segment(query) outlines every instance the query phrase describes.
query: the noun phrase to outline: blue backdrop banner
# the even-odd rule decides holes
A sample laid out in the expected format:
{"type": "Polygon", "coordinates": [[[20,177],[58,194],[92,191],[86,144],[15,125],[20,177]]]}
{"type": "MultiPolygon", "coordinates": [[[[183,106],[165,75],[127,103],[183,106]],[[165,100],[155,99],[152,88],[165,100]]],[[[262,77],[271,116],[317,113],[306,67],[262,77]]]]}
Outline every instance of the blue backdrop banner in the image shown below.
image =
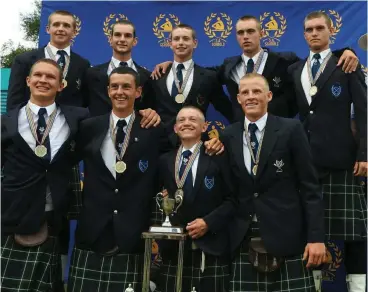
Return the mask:
{"type": "MultiPolygon", "coordinates": [[[[264,34],[261,45],[275,51],[292,51],[302,58],[308,56],[308,49],[303,34],[303,20],[307,13],[317,10],[322,10],[329,14],[332,20],[335,31],[331,39],[331,45],[332,49],[347,47],[354,49],[362,64],[366,66],[367,60],[365,52],[358,47],[358,40],[361,35],[367,32],[366,24],[367,16],[367,1],[357,2],[328,1],[298,2],[227,1],[219,2],[188,2],[180,1],[164,2],[152,1],[148,2],[110,1],[44,1],[42,8],[40,39],[40,46],[46,45],[49,40],[46,30],[48,15],[56,10],[67,10],[73,13],[77,20],[77,34],[73,42],[72,49],[89,60],[94,65],[106,62],[111,59],[112,51],[108,42],[108,36],[113,23],[121,19],[127,19],[135,23],[138,39],[138,43],[133,52],[133,59],[139,64],[152,70],[155,64],[172,59],[172,53],[169,47],[168,38],[172,27],[180,23],[190,24],[196,30],[199,43],[194,56],[195,62],[202,66],[220,65],[226,57],[242,54],[235,39],[235,25],[238,18],[243,15],[253,15],[259,18],[264,34]]],[[[343,292],[347,290],[343,273],[342,252],[343,247],[341,243],[329,243],[330,253],[330,262],[326,265],[324,274],[326,282],[326,290],[336,292],[343,292]]],[[[214,125],[223,127],[223,118],[211,109],[208,116],[214,125]]]]}

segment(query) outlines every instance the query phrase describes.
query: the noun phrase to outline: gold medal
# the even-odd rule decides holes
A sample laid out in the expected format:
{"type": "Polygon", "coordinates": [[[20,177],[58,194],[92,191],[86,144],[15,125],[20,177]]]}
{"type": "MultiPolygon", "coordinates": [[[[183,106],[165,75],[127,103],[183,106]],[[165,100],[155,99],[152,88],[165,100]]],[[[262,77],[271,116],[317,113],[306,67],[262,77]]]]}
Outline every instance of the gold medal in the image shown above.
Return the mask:
{"type": "Polygon", "coordinates": [[[310,96],[314,96],[318,91],[317,85],[316,87],[315,85],[311,87],[309,92],[310,96]]]}
{"type": "Polygon", "coordinates": [[[47,152],[47,148],[43,145],[38,145],[37,147],[36,145],[35,151],[34,151],[36,155],[37,156],[41,158],[45,156],[46,156],[47,152]]]}
{"type": "Polygon", "coordinates": [[[184,95],[179,93],[179,94],[176,95],[175,100],[176,102],[182,104],[180,103],[184,103],[185,99],[184,95]]]}
{"type": "Polygon", "coordinates": [[[115,167],[116,172],[121,174],[121,173],[125,172],[126,168],[126,166],[125,162],[121,161],[117,161],[119,162],[116,162],[115,167]]]}
{"type": "Polygon", "coordinates": [[[256,176],[257,172],[258,166],[259,165],[255,164],[252,169],[253,175],[256,176]]]}
{"type": "Polygon", "coordinates": [[[68,84],[66,80],[67,79],[64,79],[62,80],[63,88],[66,88],[68,84]]]}
{"type": "Polygon", "coordinates": [[[175,197],[179,196],[184,197],[184,194],[183,189],[177,189],[175,193],[175,197]]]}

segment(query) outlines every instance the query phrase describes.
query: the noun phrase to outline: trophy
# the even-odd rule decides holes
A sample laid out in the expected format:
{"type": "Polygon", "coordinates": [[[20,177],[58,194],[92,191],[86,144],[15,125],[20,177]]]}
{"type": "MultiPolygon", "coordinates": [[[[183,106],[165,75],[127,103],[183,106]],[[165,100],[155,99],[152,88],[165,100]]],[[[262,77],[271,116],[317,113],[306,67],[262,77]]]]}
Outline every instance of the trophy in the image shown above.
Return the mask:
{"type": "Polygon", "coordinates": [[[175,198],[169,198],[169,196],[164,197],[162,193],[161,192],[156,195],[156,202],[158,206],[160,211],[163,212],[166,217],[164,222],[163,222],[161,227],[157,226],[151,226],[150,228],[150,232],[174,233],[183,233],[183,228],[179,227],[173,227],[170,221],[170,220],[169,216],[173,214],[177,213],[177,211],[181,206],[183,202],[183,197],[181,194],[177,194],[176,193],[175,198]]]}
{"type": "Polygon", "coordinates": [[[124,291],[127,292],[134,292],[134,289],[133,289],[131,284],[129,284],[129,287],[124,291]]]}
{"type": "Polygon", "coordinates": [[[183,265],[184,243],[187,236],[183,231],[183,228],[174,226],[173,227],[170,221],[170,215],[177,213],[183,202],[183,191],[180,189],[175,192],[175,198],[171,198],[160,193],[156,194],[156,203],[160,210],[166,217],[161,226],[151,226],[148,232],[143,232],[141,237],[145,239],[144,268],[142,288],[142,292],[149,292],[150,274],[151,263],[152,241],[155,240],[173,240],[177,241],[179,245],[178,260],[178,266],[176,276],[177,279],[176,284],[176,292],[182,292],[182,279],[183,265]]]}

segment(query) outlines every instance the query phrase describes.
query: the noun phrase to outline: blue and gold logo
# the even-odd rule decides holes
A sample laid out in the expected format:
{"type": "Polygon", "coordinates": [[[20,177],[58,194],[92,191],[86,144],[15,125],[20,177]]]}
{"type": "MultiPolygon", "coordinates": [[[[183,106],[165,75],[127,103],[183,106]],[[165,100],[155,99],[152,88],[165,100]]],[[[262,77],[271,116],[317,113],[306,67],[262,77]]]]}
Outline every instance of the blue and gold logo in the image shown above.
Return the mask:
{"type": "Polygon", "coordinates": [[[170,45],[170,35],[172,31],[173,27],[174,27],[180,24],[180,19],[179,21],[178,17],[173,14],[168,14],[168,16],[165,14],[160,14],[160,15],[156,17],[154,22],[153,23],[153,31],[154,35],[160,40],[158,42],[161,47],[169,47],[170,45]]]}
{"type": "Polygon", "coordinates": [[[262,38],[262,42],[264,46],[279,46],[280,39],[286,31],[287,25],[286,19],[281,13],[277,12],[269,13],[271,12],[265,12],[260,17],[260,22],[263,34],[262,38]]]}
{"type": "Polygon", "coordinates": [[[71,47],[74,44],[76,37],[80,34],[81,28],[82,23],[80,19],[77,15],[74,14],[73,16],[74,16],[76,24],[75,34],[71,40],[71,47]]]}
{"type": "Polygon", "coordinates": [[[340,248],[333,242],[328,242],[327,245],[327,262],[323,265],[322,270],[322,279],[325,281],[334,281],[336,277],[336,272],[341,265],[342,261],[342,252],[340,248]]]}
{"type": "Polygon", "coordinates": [[[327,11],[322,11],[329,15],[332,21],[331,26],[332,24],[333,31],[330,37],[330,43],[333,44],[335,43],[337,34],[339,33],[343,24],[342,22],[342,18],[336,10],[329,10],[327,11]]]}
{"type": "Polygon", "coordinates": [[[111,34],[111,28],[113,24],[120,21],[121,20],[128,20],[128,19],[124,14],[120,14],[111,14],[106,17],[104,22],[103,25],[103,31],[109,42],[109,38],[111,34]]]}
{"type": "Polygon", "coordinates": [[[219,138],[219,134],[218,130],[222,130],[225,129],[225,125],[222,122],[218,121],[206,121],[208,134],[209,139],[215,138],[219,138]]]}
{"type": "Polygon", "coordinates": [[[226,38],[230,35],[233,28],[231,18],[225,13],[211,13],[211,15],[207,17],[204,23],[204,28],[205,34],[209,37],[210,41],[209,41],[213,47],[221,47],[225,46],[226,42],[226,38]]]}

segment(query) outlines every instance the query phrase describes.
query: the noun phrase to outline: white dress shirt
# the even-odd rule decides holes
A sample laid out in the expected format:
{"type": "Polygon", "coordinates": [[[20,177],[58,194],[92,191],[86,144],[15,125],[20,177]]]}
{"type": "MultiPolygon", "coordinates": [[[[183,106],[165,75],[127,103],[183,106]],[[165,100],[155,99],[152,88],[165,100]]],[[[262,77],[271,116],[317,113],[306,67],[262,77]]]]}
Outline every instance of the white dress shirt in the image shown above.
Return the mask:
{"type": "MultiPolygon", "coordinates": [[[[191,169],[192,173],[192,175],[193,187],[194,187],[196,176],[198,165],[199,158],[200,152],[200,150],[194,161],[191,169]]],[[[192,156],[198,143],[194,145],[189,149],[186,149],[184,146],[182,149],[182,153],[187,150],[190,150],[192,154],[192,156]]],[[[179,166],[179,170],[182,164],[183,156],[181,156],[179,166]]],[[[200,146],[203,147],[203,146],[204,145],[200,146]]]]}
{"type": "MultiPolygon", "coordinates": [[[[111,131],[110,126],[109,128],[100,149],[102,157],[106,166],[114,177],[115,179],[116,177],[115,165],[116,163],[116,149],[111,136],[111,131]]],[[[116,116],[112,111],[111,114],[113,120],[114,130],[116,126],[116,125],[119,120],[125,120],[128,126],[131,116],[131,115],[125,118],[120,118],[116,116]]],[[[126,134],[127,127],[126,125],[123,129],[126,134]]],[[[124,161],[124,156],[122,160],[124,161]]]]}
{"type": "MultiPolygon", "coordinates": [[[[127,66],[131,68],[137,72],[138,72],[137,68],[136,68],[132,59],[131,57],[127,62],[126,60],[127,66]]],[[[113,63],[115,67],[116,68],[120,66],[120,62],[123,62],[119,60],[112,56],[111,60],[113,63]]],[[[110,75],[110,73],[111,73],[113,69],[109,64],[107,74],[110,75]]]]}
{"type": "MultiPolygon", "coordinates": [[[[309,93],[310,89],[311,89],[311,85],[308,74],[308,70],[307,63],[305,63],[301,76],[301,81],[304,92],[306,97],[309,104],[311,104],[312,99],[309,93]]],[[[319,60],[319,61],[321,65],[331,50],[329,48],[319,53],[321,57],[319,60]]],[[[311,68],[312,68],[314,61],[313,56],[316,54],[310,51],[310,62],[311,68]]]]}
{"type": "MultiPolygon", "coordinates": [[[[231,74],[231,79],[237,83],[238,85],[240,81],[240,80],[245,74],[248,61],[250,58],[246,56],[244,54],[241,56],[243,61],[236,65],[236,67],[232,69],[231,74]]],[[[264,51],[263,57],[260,66],[257,71],[258,74],[262,74],[268,57],[268,52],[264,51]]],[[[260,55],[261,51],[259,51],[256,55],[252,57],[252,59],[254,63],[254,65],[256,64],[260,55]]]]}
{"type": "MultiPolygon", "coordinates": [[[[193,70],[191,72],[186,85],[183,92],[185,98],[187,97],[190,91],[191,87],[193,83],[194,67],[193,70]]],[[[172,91],[172,88],[174,80],[174,76],[171,68],[170,71],[168,75],[166,83],[169,94],[171,95],[172,91]]],[[[190,64],[194,61],[191,59],[181,63],[184,65],[184,69],[182,69],[183,81],[184,82],[185,77],[188,71],[190,64]]],[[[174,62],[172,66],[173,66],[176,75],[176,68],[179,63],[175,61],[174,62]]]]}
{"type": "MultiPolygon", "coordinates": [[[[58,107],[56,116],[52,127],[48,137],[50,141],[51,161],[55,156],[61,147],[70,135],[70,129],[63,114],[58,107]]],[[[36,141],[31,131],[26,114],[25,106],[20,109],[18,117],[18,130],[24,141],[28,144],[30,148],[34,151],[36,146],[36,141]]],[[[38,118],[38,112],[41,107],[29,101],[28,103],[32,113],[33,119],[37,128],[38,118]]],[[[53,209],[52,204],[52,200],[50,190],[47,186],[46,203],[45,211],[49,211],[53,209]]],[[[56,108],[56,104],[54,103],[44,108],[47,110],[47,117],[45,117],[46,123],[47,123],[49,117],[56,108]]]]}
{"type": "MultiPolygon", "coordinates": [[[[60,55],[56,53],[59,49],[50,44],[49,42],[47,46],[50,48],[56,59],[57,62],[60,57],[60,55]]],[[[69,58],[70,58],[71,50],[70,46],[67,47],[63,49],[65,51],[69,58]]],[[[51,57],[48,53],[46,48],[45,46],[44,52],[45,54],[45,58],[51,59],[51,57]]]]}

